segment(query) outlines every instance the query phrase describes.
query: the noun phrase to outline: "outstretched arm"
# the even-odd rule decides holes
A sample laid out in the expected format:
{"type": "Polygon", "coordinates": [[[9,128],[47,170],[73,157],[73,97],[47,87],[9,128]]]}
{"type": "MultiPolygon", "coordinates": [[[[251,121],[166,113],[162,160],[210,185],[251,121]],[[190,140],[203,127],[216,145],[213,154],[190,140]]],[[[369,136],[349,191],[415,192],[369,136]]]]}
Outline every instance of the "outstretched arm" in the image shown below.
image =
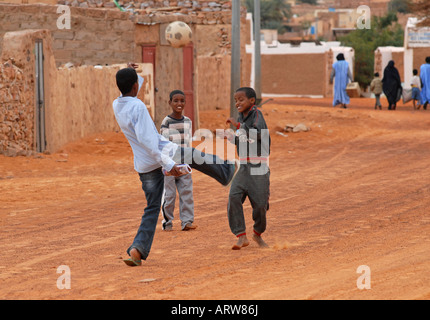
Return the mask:
{"type": "MultiPolygon", "coordinates": [[[[138,73],[138,83],[139,87],[138,88],[138,92],[139,92],[141,88],[144,81],[144,80],[138,73]]],[[[127,64],[127,68],[132,68],[136,70],[138,67],[139,66],[135,63],[130,62],[128,63],[127,64]]]]}

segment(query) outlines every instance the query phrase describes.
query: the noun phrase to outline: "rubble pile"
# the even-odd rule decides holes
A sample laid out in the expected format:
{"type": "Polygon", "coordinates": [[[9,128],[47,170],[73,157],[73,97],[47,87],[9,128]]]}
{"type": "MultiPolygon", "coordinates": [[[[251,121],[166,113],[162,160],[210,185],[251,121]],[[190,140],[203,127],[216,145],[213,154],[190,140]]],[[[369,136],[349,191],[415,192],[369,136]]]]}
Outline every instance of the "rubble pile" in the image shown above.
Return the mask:
{"type": "MultiPolygon", "coordinates": [[[[116,2],[121,8],[137,17],[134,18],[136,22],[145,24],[166,23],[170,22],[179,16],[182,16],[180,20],[187,23],[206,24],[231,24],[231,1],[223,0],[213,1],[215,0],[201,0],[195,1],[185,0],[146,0],[128,1],[120,0],[116,2]]],[[[113,1],[103,0],[57,0],[58,5],[67,5],[72,7],[89,8],[103,8],[120,10],[113,1]]],[[[241,14],[242,18],[246,18],[246,9],[241,6],[241,14]]]]}
{"type": "Polygon", "coordinates": [[[0,64],[0,101],[2,101],[2,107],[0,110],[0,152],[8,156],[25,155],[33,149],[33,135],[32,131],[33,127],[33,102],[31,92],[34,88],[29,88],[27,83],[23,76],[23,72],[19,67],[15,65],[13,59],[11,59],[0,64]]]}

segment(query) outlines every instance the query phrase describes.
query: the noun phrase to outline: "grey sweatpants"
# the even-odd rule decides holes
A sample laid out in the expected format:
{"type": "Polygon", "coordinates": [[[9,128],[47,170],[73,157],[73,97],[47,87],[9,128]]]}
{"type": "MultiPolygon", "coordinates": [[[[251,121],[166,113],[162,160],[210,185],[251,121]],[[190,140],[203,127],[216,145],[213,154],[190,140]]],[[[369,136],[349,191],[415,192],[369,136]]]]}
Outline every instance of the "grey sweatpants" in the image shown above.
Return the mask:
{"type": "Polygon", "coordinates": [[[194,212],[193,189],[192,174],[187,174],[179,177],[169,176],[164,176],[164,199],[162,203],[162,209],[163,219],[162,223],[163,229],[168,226],[171,226],[174,218],[174,213],[176,197],[176,190],[178,190],[179,200],[179,217],[181,221],[181,227],[184,228],[187,223],[193,223],[194,219],[194,212]]]}
{"type": "Polygon", "coordinates": [[[242,164],[238,173],[232,183],[229,195],[228,208],[228,219],[231,231],[234,235],[239,236],[246,233],[246,228],[243,208],[243,204],[247,196],[249,198],[252,208],[252,216],[254,223],[254,232],[260,235],[266,230],[266,213],[268,209],[268,203],[270,192],[270,172],[266,166],[266,170],[258,170],[255,172],[256,165],[249,164],[242,164]]]}

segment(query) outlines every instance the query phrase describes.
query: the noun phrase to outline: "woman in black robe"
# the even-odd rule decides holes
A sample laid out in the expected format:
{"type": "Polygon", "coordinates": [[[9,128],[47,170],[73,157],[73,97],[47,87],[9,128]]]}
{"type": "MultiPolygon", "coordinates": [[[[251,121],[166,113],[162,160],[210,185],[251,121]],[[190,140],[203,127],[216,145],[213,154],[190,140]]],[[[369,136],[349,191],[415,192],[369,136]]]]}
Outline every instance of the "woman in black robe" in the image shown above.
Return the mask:
{"type": "Polygon", "coordinates": [[[394,66],[394,62],[392,59],[384,70],[384,75],[382,80],[383,84],[383,89],[384,93],[387,98],[389,105],[388,110],[395,110],[397,101],[399,101],[401,96],[402,90],[400,76],[398,70],[394,66]]]}

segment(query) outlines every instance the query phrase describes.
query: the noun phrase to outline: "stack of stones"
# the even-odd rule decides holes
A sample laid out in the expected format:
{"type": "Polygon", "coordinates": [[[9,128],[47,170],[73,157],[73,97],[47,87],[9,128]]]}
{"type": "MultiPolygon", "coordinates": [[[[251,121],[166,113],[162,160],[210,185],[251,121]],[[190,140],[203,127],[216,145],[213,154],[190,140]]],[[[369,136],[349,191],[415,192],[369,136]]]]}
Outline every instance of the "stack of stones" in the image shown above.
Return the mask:
{"type": "MultiPolygon", "coordinates": [[[[141,0],[131,1],[117,0],[117,3],[124,8],[139,10],[144,10],[150,8],[154,9],[178,7],[192,11],[201,11],[205,12],[222,11],[231,10],[231,2],[227,0],[192,0],[194,1],[186,0],[141,0]]],[[[110,0],[58,0],[57,3],[59,4],[77,7],[102,8],[115,8],[116,6],[114,2],[110,0]]]]}
{"type": "Polygon", "coordinates": [[[1,103],[0,112],[0,153],[10,156],[25,155],[33,149],[33,138],[34,98],[33,94],[34,88],[28,88],[27,82],[24,78],[22,70],[14,63],[12,58],[0,64],[0,99],[1,103]]]}
{"type": "MultiPolygon", "coordinates": [[[[137,16],[137,22],[146,24],[163,23],[174,21],[178,15],[185,16],[180,19],[186,23],[208,24],[231,24],[231,1],[225,0],[146,0],[137,0],[133,1],[119,0],[116,2],[125,10],[137,16]]],[[[57,4],[85,8],[106,8],[119,10],[113,1],[107,0],[58,0],[57,4]]],[[[246,15],[246,8],[241,6],[241,15],[244,19],[246,15]]]]}

